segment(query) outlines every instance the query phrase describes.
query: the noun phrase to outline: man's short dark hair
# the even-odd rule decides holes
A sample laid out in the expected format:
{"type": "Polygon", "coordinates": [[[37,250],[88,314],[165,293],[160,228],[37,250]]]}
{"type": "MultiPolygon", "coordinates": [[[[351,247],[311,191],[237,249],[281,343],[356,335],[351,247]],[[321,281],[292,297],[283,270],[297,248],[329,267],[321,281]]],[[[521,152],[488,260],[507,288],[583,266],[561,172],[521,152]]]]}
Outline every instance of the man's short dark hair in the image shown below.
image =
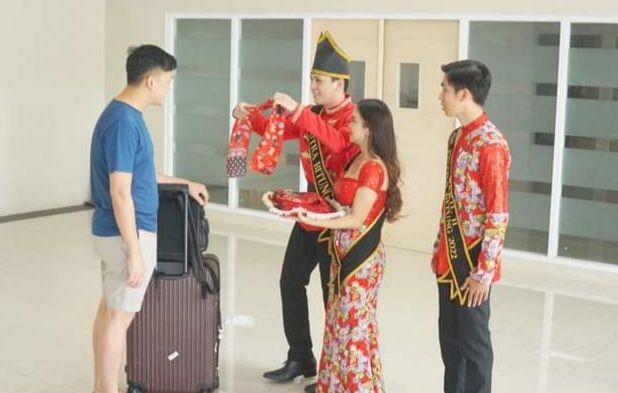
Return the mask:
{"type": "Polygon", "coordinates": [[[443,65],[441,68],[450,84],[454,87],[455,91],[459,91],[463,89],[467,89],[471,92],[474,102],[481,106],[484,105],[491,86],[491,74],[487,66],[480,62],[473,60],[462,60],[443,65]]]}
{"type": "Polygon", "coordinates": [[[332,77],[330,78],[334,81],[342,79],[344,82],[344,93],[347,93],[348,91],[349,83],[349,79],[345,79],[332,77]]]}
{"type": "Polygon", "coordinates": [[[140,82],[151,70],[160,69],[164,71],[170,71],[176,69],[177,65],[176,59],[159,47],[154,45],[141,45],[141,46],[129,48],[128,52],[129,54],[126,61],[127,84],[132,85],[140,82]]]}

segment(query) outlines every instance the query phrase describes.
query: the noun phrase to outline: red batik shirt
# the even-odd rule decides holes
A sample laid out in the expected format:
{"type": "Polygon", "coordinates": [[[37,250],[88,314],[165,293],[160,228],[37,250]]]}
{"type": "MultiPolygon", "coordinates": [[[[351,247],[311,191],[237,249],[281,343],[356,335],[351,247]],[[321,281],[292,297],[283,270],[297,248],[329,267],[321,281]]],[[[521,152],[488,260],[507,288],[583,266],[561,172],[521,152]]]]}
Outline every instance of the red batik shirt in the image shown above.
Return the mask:
{"type": "MultiPolygon", "coordinates": [[[[508,177],[511,161],[510,151],[503,135],[484,114],[471,123],[461,128],[452,153],[450,165],[453,182],[453,190],[458,218],[468,246],[481,239],[482,245],[477,267],[470,273],[474,280],[490,283],[498,281],[500,277],[501,258],[509,216],[508,211],[508,177]]],[[[448,271],[448,266],[443,225],[444,217],[442,213],[438,236],[433,249],[432,268],[439,277],[448,271]]]]}
{"type": "MultiPolygon", "coordinates": [[[[356,107],[348,95],[340,104],[332,108],[324,108],[320,114],[313,113],[311,106],[298,106],[296,110],[286,116],[285,125],[284,140],[299,139],[299,144],[301,161],[308,183],[313,184],[314,182],[308,143],[303,136],[306,132],[310,133],[319,141],[321,146],[326,168],[334,182],[336,177],[359,151],[358,147],[350,142],[350,124],[356,107]]],[[[262,135],[264,132],[267,120],[259,111],[253,111],[249,118],[255,132],[262,135]]]]}

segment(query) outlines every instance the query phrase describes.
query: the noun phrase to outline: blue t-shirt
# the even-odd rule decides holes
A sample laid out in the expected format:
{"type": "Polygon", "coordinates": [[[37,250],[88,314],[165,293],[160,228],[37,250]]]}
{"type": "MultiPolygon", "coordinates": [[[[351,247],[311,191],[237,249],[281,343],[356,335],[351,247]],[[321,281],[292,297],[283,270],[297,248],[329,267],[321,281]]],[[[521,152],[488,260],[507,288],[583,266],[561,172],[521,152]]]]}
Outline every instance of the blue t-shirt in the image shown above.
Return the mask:
{"type": "Polygon", "coordinates": [[[137,228],[156,233],[158,202],[158,193],[152,141],[141,112],[135,108],[114,98],[108,105],[99,118],[95,127],[91,143],[90,168],[91,196],[95,206],[92,224],[92,233],[97,236],[116,236],[120,235],[113,211],[110,190],[110,184],[109,175],[114,172],[124,172],[132,174],[131,193],[135,208],[137,228]]]}

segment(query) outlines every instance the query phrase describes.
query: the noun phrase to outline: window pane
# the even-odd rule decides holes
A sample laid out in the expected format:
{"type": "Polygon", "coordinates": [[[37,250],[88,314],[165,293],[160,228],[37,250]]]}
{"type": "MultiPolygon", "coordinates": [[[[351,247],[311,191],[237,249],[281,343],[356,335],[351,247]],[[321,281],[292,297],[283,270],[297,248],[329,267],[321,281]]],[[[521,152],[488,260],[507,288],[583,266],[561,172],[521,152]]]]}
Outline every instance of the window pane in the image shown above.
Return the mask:
{"type": "Polygon", "coordinates": [[[419,64],[413,63],[400,63],[400,83],[399,90],[400,88],[399,105],[403,108],[407,108],[418,109],[419,79],[419,64]]]}
{"type": "Polygon", "coordinates": [[[178,65],[174,85],[176,111],[174,117],[174,174],[204,183],[208,186],[211,201],[227,205],[228,193],[228,182],[225,167],[229,128],[230,20],[187,20],[178,20],[175,46],[178,65]]]}
{"type": "Polygon", "coordinates": [[[513,158],[509,186],[509,199],[510,221],[505,247],[541,253],[547,252],[554,137],[559,33],[559,23],[495,22],[472,22],[470,26],[469,56],[486,64],[492,73],[492,87],[485,107],[490,118],[507,137],[513,158]]]}
{"type": "Polygon", "coordinates": [[[618,50],[615,45],[618,34],[618,24],[573,24],[569,57],[568,93],[566,119],[566,137],[564,157],[562,198],[560,224],[559,255],[571,257],[617,263],[618,247],[618,127],[617,123],[618,103],[615,92],[618,88],[618,74],[615,69],[618,62],[618,50]]]}
{"type": "Polygon", "coordinates": [[[358,102],[360,100],[365,98],[365,61],[352,61],[350,65],[350,80],[348,88],[348,92],[354,102],[358,102]]]}
{"type": "MultiPolygon", "coordinates": [[[[251,103],[261,103],[276,92],[286,93],[299,102],[301,98],[302,76],[302,40],[303,24],[302,20],[243,20],[241,26],[240,59],[239,100],[251,103]]],[[[275,174],[268,176],[257,174],[249,170],[246,176],[239,179],[239,187],[240,197],[239,206],[265,210],[260,198],[265,191],[277,188],[299,189],[299,152],[298,141],[285,141],[275,174]]],[[[253,134],[249,152],[251,157],[259,141],[259,136],[253,134]]]]}

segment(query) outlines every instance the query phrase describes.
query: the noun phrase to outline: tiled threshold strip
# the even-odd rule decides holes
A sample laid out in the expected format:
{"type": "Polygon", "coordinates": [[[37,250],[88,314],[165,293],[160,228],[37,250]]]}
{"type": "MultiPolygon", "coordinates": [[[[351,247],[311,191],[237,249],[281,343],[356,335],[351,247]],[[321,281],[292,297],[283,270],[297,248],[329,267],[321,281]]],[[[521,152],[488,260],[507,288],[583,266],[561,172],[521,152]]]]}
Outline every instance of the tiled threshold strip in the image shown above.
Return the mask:
{"type": "Polygon", "coordinates": [[[4,223],[24,220],[49,216],[70,213],[82,211],[89,210],[93,209],[93,205],[88,202],[83,203],[85,204],[51,209],[29,212],[3,216],[0,216],[0,223],[4,223]]]}

